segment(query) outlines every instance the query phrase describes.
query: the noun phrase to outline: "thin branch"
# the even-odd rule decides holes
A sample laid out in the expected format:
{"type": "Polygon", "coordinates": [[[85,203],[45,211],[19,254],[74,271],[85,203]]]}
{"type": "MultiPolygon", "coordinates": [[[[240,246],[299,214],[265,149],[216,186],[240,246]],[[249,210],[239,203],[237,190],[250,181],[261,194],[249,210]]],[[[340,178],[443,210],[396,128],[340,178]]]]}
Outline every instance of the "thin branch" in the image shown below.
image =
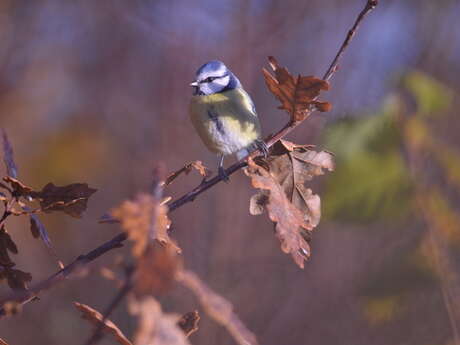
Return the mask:
{"type": "Polygon", "coordinates": [[[329,81],[333,75],[337,70],[339,61],[358,29],[359,25],[368,13],[369,14],[378,4],[378,0],[368,0],[365,7],[360,13],[357,18],[354,24],[347,34],[346,38],[342,44],[333,61],[324,75],[323,80],[329,81]]]}
{"type": "MultiPolygon", "coordinates": [[[[22,292],[14,292],[0,299],[0,306],[9,301],[15,301],[24,304],[33,300],[38,293],[53,287],[64,280],[70,274],[80,267],[94,260],[108,251],[115,248],[120,247],[127,238],[126,233],[120,233],[109,241],[103,244],[87,254],[79,257],[73,262],[45,280],[26,291],[22,292]]],[[[334,59],[324,76],[323,79],[328,81],[337,71],[337,67],[340,59],[351,41],[357,30],[359,25],[366,15],[372,11],[378,4],[378,0],[368,0],[363,10],[361,11],[334,59]]],[[[172,212],[187,203],[194,201],[197,196],[209,189],[224,179],[218,175],[211,179],[204,181],[192,190],[169,204],[169,212],[172,212]]],[[[294,130],[302,121],[289,123],[276,133],[265,139],[266,146],[270,147],[279,140],[294,130]]],[[[246,158],[235,163],[226,169],[226,175],[230,176],[234,173],[247,165],[246,158]]],[[[251,153],[250,158],[263,154],[259,149],[251,153]]],[[[0,317],[5,316],[5,312],[3,308],[0,309],[0,317]]]]}
{"type": "MultiPolygon", "coordinates": [[[[122,243],[127,237],[125,233],[120,233],[111,240],[105,243],[84,255],[77,257],[74,261],[45,280],[33,286],[27,290],[21,291],[14,291],[0,299],[0,305],[4,305],[6,302],[13,301],[21,304],[25,304],[35,299],[36,296],[41,292],[51,288],[57,285],[66,279],[68,276],[105,253],[115,248],[123,247],[122,243]]],[[[6,316],[4,308],[0,308],[0,318],[6,316]]]]}
{"type": "MultiPolygon", "coordinates": [[[[126,270],[126,274],[123,286],[116,295],[109,305],[107,309],[103,314],[102,319],[102,323],[95,330],[85,345],[93,345],[97,343],[102,337],[102,332],[104,328],[104,324],[111,314],[126,295],[130,292],[133,287],[132,280],[134,271],[137,268],[133,265],[129,265],[131,266],[126,270]]],[[[163,195],[163,188],[166,175],[165,172],[165,168],[164,164],[158,164],[154,169],[153,174],[153,178],[151,190],[153,196],[159,204],[161,202],[163,195]]],[[[156,240],[152,239],[148,240],[152,242],[156,240]]],[[[144,250],[144,255],[146,254],[146,250],[144,250]]]]}
{"type": "Polygon", "coordinates": [[[86,345],[95,345],[98,341],[102,339],[102,332],[104,329],[105,323],[110,315],[124,298],[132,288],[132,278],[133,268],[131,268],[127,271],[125,280],[123,285],[117,293],[103,314],[101,321],[91,336],[85,344],[86,345]]]}

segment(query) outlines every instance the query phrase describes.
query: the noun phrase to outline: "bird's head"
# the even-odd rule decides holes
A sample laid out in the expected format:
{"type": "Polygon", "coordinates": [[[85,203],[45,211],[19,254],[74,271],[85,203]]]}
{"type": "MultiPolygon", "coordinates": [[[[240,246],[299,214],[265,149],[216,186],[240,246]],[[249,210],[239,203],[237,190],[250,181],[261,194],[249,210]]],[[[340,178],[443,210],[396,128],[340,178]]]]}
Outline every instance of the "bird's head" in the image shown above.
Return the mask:
{"type": "Polygon", "coordinates": [[[194,87],[194,95],[208,95],[233,89],[241,86],[240,82],[230,70],[220,61],[215,60],[208,62],[200,67],[196,73],[196,80],[189,85],[194,87]]]}

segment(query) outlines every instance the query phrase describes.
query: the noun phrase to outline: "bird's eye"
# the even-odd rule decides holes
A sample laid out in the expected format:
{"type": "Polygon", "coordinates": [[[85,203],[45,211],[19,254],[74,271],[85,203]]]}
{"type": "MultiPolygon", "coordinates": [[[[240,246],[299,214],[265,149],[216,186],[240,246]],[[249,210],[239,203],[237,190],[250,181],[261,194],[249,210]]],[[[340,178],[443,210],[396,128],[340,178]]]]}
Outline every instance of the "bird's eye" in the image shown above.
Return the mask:
{"type": "Polygon", "coordinates": [[[217,78],[215,77],[209,77],[205,79],[205,82],[211,82],[215,80],[217,78]]]}

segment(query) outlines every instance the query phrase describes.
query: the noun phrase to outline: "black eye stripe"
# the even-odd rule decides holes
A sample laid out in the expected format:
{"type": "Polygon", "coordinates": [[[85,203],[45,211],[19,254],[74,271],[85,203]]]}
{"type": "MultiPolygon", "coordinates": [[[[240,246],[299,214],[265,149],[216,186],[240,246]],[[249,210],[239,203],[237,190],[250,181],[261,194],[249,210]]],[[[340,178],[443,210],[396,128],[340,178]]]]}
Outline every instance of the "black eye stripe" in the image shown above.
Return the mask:
{"type": "Polygon", "coordinates": [[[208,77],[205,79],[199,82],[202,83],[208,83],[214,81],[214,80],[223,78],[228,76],[228,74],[225,74],[221,76],[212,76],[208,77]]]}

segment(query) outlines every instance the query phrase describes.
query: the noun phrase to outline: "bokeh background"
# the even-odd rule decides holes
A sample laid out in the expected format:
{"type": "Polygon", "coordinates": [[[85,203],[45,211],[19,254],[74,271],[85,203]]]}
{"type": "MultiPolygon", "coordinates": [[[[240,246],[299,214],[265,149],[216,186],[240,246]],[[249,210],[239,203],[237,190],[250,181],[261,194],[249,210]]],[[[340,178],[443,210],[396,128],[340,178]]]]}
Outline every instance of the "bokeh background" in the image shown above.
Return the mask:
{"type": "MultiPolygon", "coordinates": [[[[322,96],[334,105],[331,113],[315,114],[288,138],[300,144],[315,144],[336,154],[337,171],[317,179],[312,186],[323,198],[323,218],[312,239],[313,257],[302,272],[282,253],[266,216],[253,217],[248,214],[248,201],[253,192],[243,173],[233,174],[230,184],[220,184],[173,214],[174,235],[183,249],[186,265],[218,292],[229,299],[246,325],[256,333],[261,344],[399,344],[436,345],[459,344],[460,312],[459,256],[460,234],[460,149],[458,112],[460,81],[460,30],[458,24],[460,2],[453,0],[381,0],[378,8],[365,21],[341,63],[330,90],[322,96]]],[[[279,129],[288,120],[266,88],[261,72],[268,55],[274,55],[294,73],[323,75],[365,0],[233,0],[229,1],[143,0],[75,0],[1,0],[0,5],[0,126],[6,129],[13,144],[20,178],[36,189],[51,181],[59,185],[83,181],[100,190],[90,199],[88,211],[80,221],[57,213],[40,217],[49,231],[55,253],[65,264],[117,234],[117,226],[96,224],[100,214],[149,187],[153,163],[163,161],[171,171],[197,158],[213,169],[217,159],[205,149],[189,123],[187,108],[191,92],[188,85],[197,67],[208,60],[221,59],[234,71],[253,98],[266,135],[279,129]]],[[[90,326],[81,319],[70,302],[79,301],[102,311],[116,292],[115,284],[98,275],[99,268],[128,253],[127,248],[114,251],[96,261],[86,276],[76,277],[24,307],[19,315],[0,321],[0,336],[12,344],[82,344],[90,334],[90,326]]],[[[32,239],[27,222],[16,218],[8,227],[21,252],[13,258],[20,269],[32,273],[35,283],[59,269],[42,242],[32,239]]],[[[202,313],[201,329],[189,339],[194,344],[235,344],[227,332],[202,313]]],[[[201,308],[190,293],[179,288],[161,299],[165,310],[178,313],[201,308]]],[[[123,305],[111,317],[128,336],[136,324],[123,305]]],[[[174,184],[167,193],[176,197],[200,182],[193,173],[174,184]]],[[[2,283],[2,294],[9,289],[2,283]]]]}

